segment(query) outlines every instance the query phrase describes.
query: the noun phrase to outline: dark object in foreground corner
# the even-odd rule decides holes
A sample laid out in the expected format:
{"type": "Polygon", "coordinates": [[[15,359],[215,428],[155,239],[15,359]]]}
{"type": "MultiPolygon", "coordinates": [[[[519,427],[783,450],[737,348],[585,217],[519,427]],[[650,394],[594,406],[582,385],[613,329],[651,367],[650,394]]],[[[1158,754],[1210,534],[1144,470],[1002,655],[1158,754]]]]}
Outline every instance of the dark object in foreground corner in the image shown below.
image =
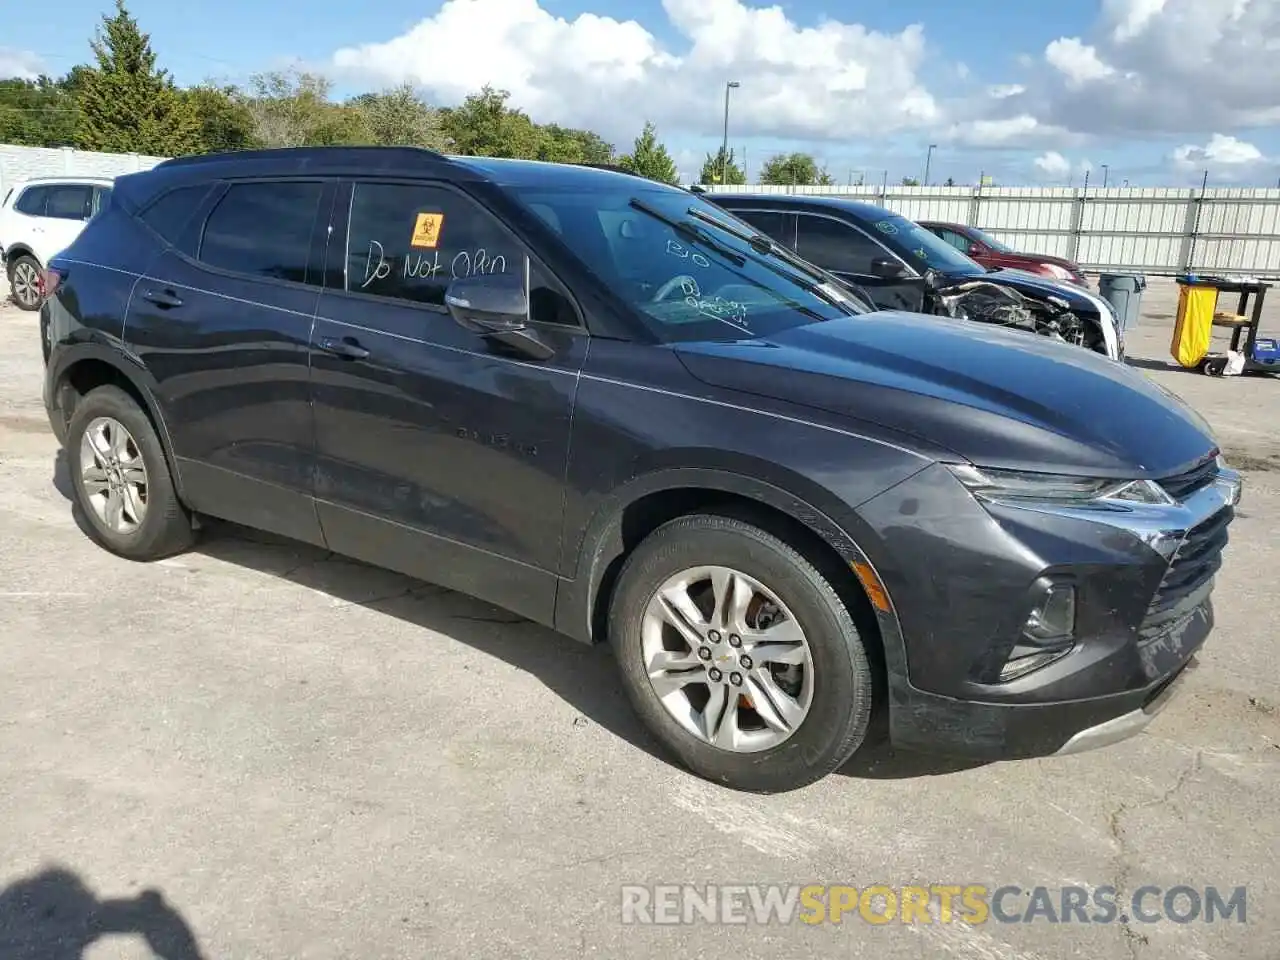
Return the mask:
{"type": "Polygon", "coordinates": [[[7,960],[84,960],[90,947],[106,936],[118,935],[142,935],[157,960],[202,960],[196,938],[182,916],[156,890],[143,890],[135,898],[99,900],[74,872],[61,868],[52,868],[15,882],[0,892],[0,956],[7,960]]]}
{"type": "Polygon", "coordinates": [[[321,148],[167,163],[119,180],[110,205],[55,262],[42,315],[48,343],[45,402],[91,536],[118,555],[149,561],[190,547],[202,516],[222,518],[407,573],[478,597],[586,642],[610,641],[629,700],[658,742],[694,772],[736,788],[771,792],[805,786],[841,766],[883,721],[894,745],[980,758],[1040,756],[1101,746],[1143,728],[1211,629],[1211,590],[1240,488],[1201,418],[1134,370],[1050,338],[914,313],[873,311],[839,279],[695,193],[615,171],[521,161],[445,157],[412,149],[321,148]]]}

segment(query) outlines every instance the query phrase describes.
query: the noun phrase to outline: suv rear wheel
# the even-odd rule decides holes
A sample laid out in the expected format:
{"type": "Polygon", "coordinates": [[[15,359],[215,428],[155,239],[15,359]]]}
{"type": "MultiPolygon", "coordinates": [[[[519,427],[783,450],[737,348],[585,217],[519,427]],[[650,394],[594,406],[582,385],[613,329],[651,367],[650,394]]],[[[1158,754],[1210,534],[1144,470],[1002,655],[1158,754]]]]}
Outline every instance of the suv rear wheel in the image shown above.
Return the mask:
{"type": "Polygon", "coordinates": [[[13,301],[23,310],[32,311],[39,309],[41,302],[41,270],[38,262],[32,256],[20,255],[9,264],[8,273],[13,301]]]}
{"type": "Polygon", "coordinates": [[[845,762],[865,740],[872,706],[872,679],[866,651],[850,614],[831,585],[805,557],[782,540],[742,520],[713,515],[693,515],[665,523],[636,548],[622,570],[610,609],[609,630],[627,692],[637,712],[662,743],[696,774],[737,789],[771,792],[795,789],[817,781],[845,762]]]}
{"type": "Polygon", "coordinates": [[[178,500],[161,444],[147,415],[127,392],[108,384],[91,390],[76,406],[68,427],[65,445],[76,500],[96,541],[110,551],[133,560],[156,560],[190,547],[195,535],[189,514],[178,500]]]}

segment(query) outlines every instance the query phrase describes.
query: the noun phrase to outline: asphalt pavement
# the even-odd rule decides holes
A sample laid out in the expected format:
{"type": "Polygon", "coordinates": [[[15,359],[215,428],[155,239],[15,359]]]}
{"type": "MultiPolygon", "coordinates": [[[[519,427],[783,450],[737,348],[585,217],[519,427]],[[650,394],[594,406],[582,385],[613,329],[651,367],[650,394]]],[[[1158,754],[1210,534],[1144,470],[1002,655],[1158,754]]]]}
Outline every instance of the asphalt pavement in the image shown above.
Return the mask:
{"type": "MultiPolygon", "coordinates": [[[[878,750],[806,790],[768,798],[734,793],[700,781],[668,762],[631,716],[606,648],[588,649],[479,602],[298,545],[217,524],[192,553],[148,566],[118,559],[90,543],[72,516],[66,474],[40,404],[41,367],[35,316],[0,305],[0,866],[0,957],[20,960],[134,958],[539,958],[970,958],[980,960],[1280,957],[1280,649],[1274,628],[1280,471],[1280,383],[1267,378],[1212,379],[1166,365],[1174,299],[1168,282],[1152,281],[1142,326],[1129,334],[1131,360],[1206,414],[1249,484],[1217,589],[1217,628],[1178,697],[1143,735],[1103,750],[1065,758],[976,766],[878,750]],[[623,922],[623,885],[780,885],[1045,887],[1056,907],[1064,888],[1216,887],[1223,897],[1244,886],[1244,916],[1119,922],[1015,922],[869,921],[856,908],[836,922],[655,924],[623,922]]],[[[1002,913],[1020,915],[1032,900],[1007,896],[1002,913]]]]}

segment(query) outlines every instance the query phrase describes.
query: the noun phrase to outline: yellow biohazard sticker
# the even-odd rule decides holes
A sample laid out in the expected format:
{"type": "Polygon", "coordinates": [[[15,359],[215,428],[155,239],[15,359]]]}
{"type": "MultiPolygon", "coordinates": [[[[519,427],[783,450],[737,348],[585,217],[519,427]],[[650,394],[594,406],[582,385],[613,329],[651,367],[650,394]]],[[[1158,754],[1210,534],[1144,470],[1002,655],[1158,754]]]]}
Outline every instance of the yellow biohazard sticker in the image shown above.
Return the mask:
{"type": "Polygon", "coordinates": [[[411,247],[433,249],[437,247],[444,218],[443,213],[418,213],[410,243],[411,247]]]}

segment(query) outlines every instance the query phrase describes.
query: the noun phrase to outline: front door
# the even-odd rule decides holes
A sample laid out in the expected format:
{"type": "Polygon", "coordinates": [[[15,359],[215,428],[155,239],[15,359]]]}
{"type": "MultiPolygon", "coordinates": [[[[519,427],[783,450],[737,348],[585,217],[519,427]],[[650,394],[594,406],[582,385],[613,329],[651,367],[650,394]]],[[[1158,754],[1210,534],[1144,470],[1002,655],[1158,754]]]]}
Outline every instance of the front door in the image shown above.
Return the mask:
{"type": "Polygon", "coordinates": [[[329,287],[321,297],[312,342],[312,384],[317,452],[314,495],[326,539],[333,550],[479,596],[535,619],[548,620],[553,610],[572,409],[588,340],[568,296],[503,225],[478,202],[449,185],[365,180],[347,185],[351,198],[338,201],[328,264],[329,287]],[[444,307],[444,293],[452,278],[498,273],[524,275],[532,306],[531,325],[552,352],[545,360],[522,354],[458,324],[444,307]]]}
{"type": "Polygon", "coordinates": [[[828,215],[802,212],[797,214],[795,250],[799,255],[836,275],[862,292],[880,309],[915,312],[922,310],[924,289],[922,279],[916,271],[902,262],[901,258],[852,224],[828,215]],[[876,265],[877,261],[900,266],[903,270],[898,277],[886,277],[876,265]]]}

